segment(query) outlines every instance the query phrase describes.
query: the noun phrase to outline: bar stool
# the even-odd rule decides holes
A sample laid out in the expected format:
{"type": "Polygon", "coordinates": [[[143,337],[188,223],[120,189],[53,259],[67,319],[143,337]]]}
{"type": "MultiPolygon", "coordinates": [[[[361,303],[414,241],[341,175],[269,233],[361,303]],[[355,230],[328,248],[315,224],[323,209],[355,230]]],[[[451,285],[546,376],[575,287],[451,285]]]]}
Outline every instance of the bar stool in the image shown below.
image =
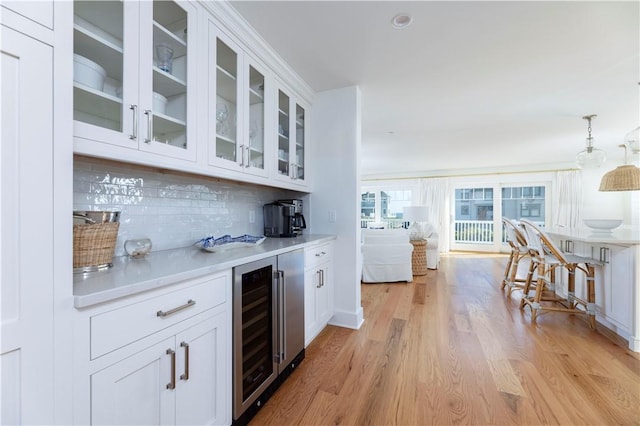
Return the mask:
{"type": "Polygon", "coordinates": [[[576,314],[586,314],[591,328],[595,328],[596,324],[595,283],[595,265],[602,263],[592,259],[563,253],[539,227],[530,221],[522,219],[520,222],[524,229],[532,260],[537,268],[537,279],[534,286],[533,279],[528,279],[524,286],[520,307],[522,310],[526,306],[530,306],[532,323],[536,321],[538,313],[544,311],[552,311],[576,314]],[[568,272],[568,295],[566,299],[557,295],[555,289],[555,272],[557,268],[565,268],[568,272]],[[575,275],[577,270],[583,271],[586,276],[586,301],[575,296],[575,275]],[[531,294],[532,286],[535,291],[533,295],[531,294]]]}
{"type": "Polygon", "coordinates": [[[502,281],[501,289],[507,288],[507,296],[510,296],[514,289],[523,289],[526,281],[531,279],[536,266],[534,262],[530,262],[526,278],[518,278],[517,274],[520,260],[525,257],[530,256],[530,251],[527,245],[526,239],[521,230],[513,221],[503,216],[502,220],[506,234],[506,241],[511,248],[511,252],[505,268],[504,277],[502,281]]]}

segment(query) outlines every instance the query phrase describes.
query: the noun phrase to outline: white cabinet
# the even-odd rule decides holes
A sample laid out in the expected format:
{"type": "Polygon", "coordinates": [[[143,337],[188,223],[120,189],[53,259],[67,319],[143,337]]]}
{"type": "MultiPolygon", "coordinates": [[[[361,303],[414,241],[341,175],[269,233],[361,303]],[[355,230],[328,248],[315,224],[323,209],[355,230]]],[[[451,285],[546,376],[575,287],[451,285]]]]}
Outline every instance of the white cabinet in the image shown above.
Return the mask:
{"type": "MultiPolygon", "coordinates": [[[[2,92],[1,101],[0,190],[0,347],[1,390],[0,395],[0,424],[54,424],[54,361],[56,357],[54,351],[54,216],[53,151],[54,147],[53,96],[53,47],[26,34],[20,25],[13,29],[6,26],[4,4],[0,7],[2,23],[0,27],[0,73],[2,92]],[[34,256],[34,241],[39,247],[34,256]]],[[[51,9],[52,2],[41,4],[51,9]]],[[[17,16],[13,24],[21,24],[17,16]]]]}
{"type": "Polygon", "coordinates": [[[209,44],[208,106],[209,126],[208,130],[209,164],[217,167],[264,177],[268,176],[266,154],[271,146],[266,139],[267,134],[265,130],[267,107],[271,94],[271,81],[266,72],[266,67],[243,51],[239,44],[219,30],[213,22],[209,21],[209,44]]]}
{"type": "Polygon", "coordinates": [[[91,424],[178,424],[193,425],[228,424],[223,415],[224,410],[217,403],[228,390],[217,376],[229,368],[221,363],[224,357],[217,356],[224,343],[221,339],[227,332],[229,325],[223,318],[224,313],[219,314],[185,330],[91,375],[91,424]]]}
{"type": "Polygon", "coordinates": [[[196,8],[192,2],[154,1],[103,1],[75,1],[73,37],[74,49],[74,86],[73,99],[75,152],[103,156],[121,160],[124,153],[131,155],[132,149],[195,162],[196,106],[195,88],[197,61],[195,42],[198,38],[196,8]],[[127,150],[111,148],[107,146],[116,146],[127,150]]]}
{"type": "MultiPolygon", "coordinates": [[[[593,243],[570,239],[560,239],[560,246],[563,251],[587,258],[594,259],[595,275],[596,309],[598,320],[617,333],[625,337],[633,332],[633,290],[635,263],[634,246],[628,246],[600,243],[593,243]]],[[[576,285],[575,292],[576,296],[586,300],[585,287],[585,275],[579,271],[576,274],[576,285]]],[[[566,296],[567,292],[567,275],[564,269],[560,278],[557,282],[559,293],[566,296]]]]}
{"type": "Polygon", "coordinates": [[[633,314],[633,273],[635,266],[633,247],[608,244],[591,244],[587,246],[590,257],[604,262],[602,266],[596,268],[596,292],[597,310],[614,330],[626,336],[633,330],[632,318],[633,314]]]}
{"type": "Polygon", "coordinates": [[[333,273],[332,242],[315,247],[305,249],[305,346],[309,345],[314,338],[318,335],[327,324],[333,315],[333,273]]]}
{"type": "Polygon", "coordinates": [[[231,424],[231,270],[226,272],[188,281],[148,295],[141,295],[77,313],[76,330],[80,337],[76,354],[76,404],[75,423],[89,424],[231,424]]]}
{"type": "Polygon", "coordinates": [[[304,104],[293,97],[292,92],[280,82],[277,92],[277,106],[276,131],[277,141],[276,164],[274,178],[283,181],[303,186],[308,185],[307,160],[307,108],[304,104]]]}

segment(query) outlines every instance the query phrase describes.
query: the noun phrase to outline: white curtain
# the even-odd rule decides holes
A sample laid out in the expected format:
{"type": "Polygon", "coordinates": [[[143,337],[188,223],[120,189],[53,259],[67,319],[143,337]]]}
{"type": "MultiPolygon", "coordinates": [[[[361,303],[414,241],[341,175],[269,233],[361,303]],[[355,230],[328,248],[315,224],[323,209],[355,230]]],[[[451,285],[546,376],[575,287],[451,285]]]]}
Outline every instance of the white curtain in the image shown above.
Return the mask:
{"type": "Polygon", "coordinates": [[[438,241],[440,252],[448,252],[450,248],[449,228],[450,218],[449,189],[449,178],[428,178],[419,180],[419,195],[418,204],[428,206],[429,210],[429,223],[436,228],[439,236],[438,241]]]}
{"type": "Polygon", "coordinates": [[[557,189],[554,194],[554,199],[552,204],[554,223],[557,226],[572,228],[579,226],[581,219],[582,193],[582,180],[580,171],[557,171],[556,183],[557,189]]]}

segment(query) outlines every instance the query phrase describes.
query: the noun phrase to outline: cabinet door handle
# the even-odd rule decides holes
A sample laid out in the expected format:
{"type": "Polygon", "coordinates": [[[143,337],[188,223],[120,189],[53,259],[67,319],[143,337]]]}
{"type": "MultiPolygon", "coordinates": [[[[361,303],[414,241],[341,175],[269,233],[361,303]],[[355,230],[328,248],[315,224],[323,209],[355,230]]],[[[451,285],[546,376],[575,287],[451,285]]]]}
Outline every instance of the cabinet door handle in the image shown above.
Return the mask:
{"type": "Polygon", "coordinates": [[[327,254],[325,253],[327,252],[321,251],[323,252],[317,253],[314,255],[317,257],[321,257],[327,254]]]}
{"type": "Polygon", "coordinates": [[[148,144],[151,142],[153,135],[153,125],[152,114],[152,110],[146,109],[148,110],[144,110],[144,113],[147,117],[147,136],[144,140],[144,142],[148,144]]]}
{"type": "Polygon", "coordinates": [[[166,352],[167,355],[170,355],[171,359],[171,377],[170,382],[166,384],[166,389],[175,389],[175,384],[176,384],[175,380],[176,368],[176,356],[175,351],[171,349],[167,349],[166,352]]]}
{"type": "Polygon", "coordinates": [[[600,247],[600,261],[605,263],[609,263],[609,258],[608,254],[609,248],[607,247],[600,247]]]}
{"type": "Polygon", "coordinates": [[[321,282],[321,287],[323,287],[325,283],[324,276],[324,270],[322,269],[320,270],[321,282]]]}
{"type": "Polygon", "coordinates": [[[241,157],[240,162],[240,166],[243,167],[245,166],[245,148],[244,150],[245,145],[243,144],[241,145],[240,146],[240,155],[241,157]]]}
{"type": "Polygon", "coordinates": [[[183,341],[184,342],[181,342],[180,346],[184,348],[185,356],[185,361],[184,374],[180,375],[180,379],[185,381],[189,380],[189,348],[190,348],[189,344],[183,341]]]}
{"type": "Polygon", "coordinates": [[[246,168],[250,167],[250,146],[247,146],[245,147],[246,151],[246,161],[245,166],[246,168]]]}
{"type": "Polygon", "coordinates": [[[129,139],[132,140],[137,140],[138,130],[138,122],[137,105],[131,104],[129,108],[133,113],[133,125],[132,127],[133,133],[129,135],[129,139]]]}
{"type": "Polygon", "coordinates": [[[569,253],[573,253],[574,246],[574,242],[571,240],[567,240],[566,243],[566,252],[569,253]]]}
{"type": "Polygon", "coordinates": [[[318,277],[316,288],[321,288],[321,270],[317,270],[316,273],[318,277]]]}
{"type": "Polygon", "coordinates": [[[194,300],[190,299],[186,303],[182,305],[167,311],[161,311],[163,310],[157,311],[156,315],[161,318],[165,318],[187,308],[194,306],[196,303],[194,300]]]}

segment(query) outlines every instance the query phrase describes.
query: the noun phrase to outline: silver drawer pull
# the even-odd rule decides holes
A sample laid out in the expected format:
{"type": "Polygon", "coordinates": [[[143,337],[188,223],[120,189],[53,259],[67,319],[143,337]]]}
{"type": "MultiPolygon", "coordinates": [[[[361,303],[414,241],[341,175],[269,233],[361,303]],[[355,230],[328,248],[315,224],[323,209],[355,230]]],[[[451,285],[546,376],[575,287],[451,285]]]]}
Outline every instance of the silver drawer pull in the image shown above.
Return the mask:
{"type": "Polygon", "coordinates": [[[165,312],[161,310],[157,312],[157,316],[163,318],[165,318],[187,308],[194,306],[197,303],[193,300],[191,299],[185,304],[177,307],[165,312]]]}
{"type": "Polygon", "coordinates": [[[319,253],[316,253],[315,256],[317,257],[321,257],[327,254],[323,251],[319,253]]]}

